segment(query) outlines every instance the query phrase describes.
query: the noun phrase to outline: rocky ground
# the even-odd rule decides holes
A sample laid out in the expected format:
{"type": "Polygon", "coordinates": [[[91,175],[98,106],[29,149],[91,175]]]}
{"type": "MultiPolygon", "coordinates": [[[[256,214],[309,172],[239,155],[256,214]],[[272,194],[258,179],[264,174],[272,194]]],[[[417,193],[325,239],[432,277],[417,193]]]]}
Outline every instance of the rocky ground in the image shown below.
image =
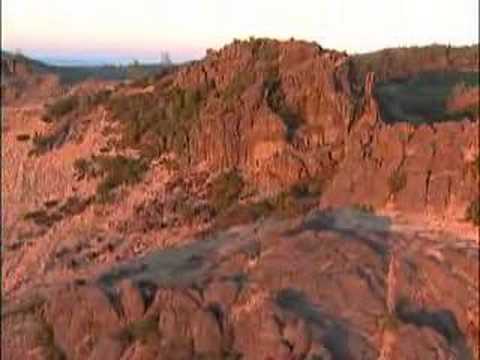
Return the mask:
{"type": "Polygon", "coordinates": [[[168,73],[131,84],[88,82],[69,89],[59,88],[51,76],[39,77],[37,90],[28,84],[30,96],[3,97],[2,140],[2,356],[12,359],[477,359],[479,339],[479,230],[466,219],[478,195],[478,117],[418,126],[403,122],[385,124],[376,99],[374,74],[368,75],[364,84],[355,83],[355,67],[348,56],[303,42],[255,41],[234,43],[200,61],[168,73]],[[55,94],[67,94],[61,107],[55,107],[55,94]]]}

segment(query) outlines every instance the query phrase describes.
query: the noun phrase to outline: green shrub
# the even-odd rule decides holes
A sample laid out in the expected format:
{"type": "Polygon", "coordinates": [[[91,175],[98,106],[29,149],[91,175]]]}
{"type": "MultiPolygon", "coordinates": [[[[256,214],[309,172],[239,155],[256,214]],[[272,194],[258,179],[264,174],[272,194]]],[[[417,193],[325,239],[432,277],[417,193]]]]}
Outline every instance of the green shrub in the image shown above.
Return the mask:
{"type": "Polygon", "coordinates": [[[55,212],[51,214],[44,210],[38,210],[30,212],[29,212],[24,215],[23,219],[26,221],[32,221],[35,225],[40,226],[52,227],[56,222],[62,221],[63,217],[61,214],[55,212]]]}
{"type": "Polygon", "coordinates": [[[32,211],[25,214],[23,217],[24,220],[32,220],[41,218],[45,218],[47,216],[47,212],[44,210],[35,210],[37,211],[32,211]]]}
{"type": "Polygon", "coordinates": [[[59,99],[46,107],[46,112],[44,118],[45,121],[50,121],[57,120],[71,112],[77,108],[79,104],[79,97],[75,95],[70,95],[72,96],[67,96],[59,99]]]}
{"type": "Polygon", "coordinates": [[[63,350],[56,344],[55,339],[55,334],[53,326],[49,324],[42,318],[38,319],[38,323],[41,327],[36,332],[36,339],[41,348],[43,349],[45,358],[51,360],[66,360],[67,357],[63,350]]]}
{"type": "Polygon", "coordinates": [[[398,330],[401,325],[401,321],[396,314],[386,313],[383,316],[378,319],[377,324],[380,329],[384,331],[394,331],[398,330]]]}
{"type": "Polygon", "coordinates": [[[233,205],[238,199],[244,187],[244,182],[240,174],[235,169],[221,174],[215,178],[211,185],[209,193],[209,201],[216,213],[221,213],[233,205]]]}
{"type": "Polygon", "coordinates": [[[370,204],[356,204],[352,205],[352,208],[356,210],[364,213],[373,214],[375,213],[375,211],[374,207],[370,204]]]}
{"type": "Polygon", "coordinates": [[[478,198],[474,200],[470,203],[470,204],[466,210],[466,218],[467,220],[472,222],[475,226],[480,226],[480,199],[478,198]]]}
{"type": "Polygon", "coordinates": [[[297,198],[301,198],[321,195],[325,186],[325,180],[318,177],[313,178],[299,182],[291,187],[290,192],[297,198]]]}
{"type": "Polygon", "coordinates": [[[58,138],[57,134],[47,134],[43,135],[39,134],[35,134],[32,140],[33,149],[30,151],[29,155],[40,155],[45,153],[51,150],[54,146],[58,138]]]}
{"type": "Polygon", "coordinates": [[[60,213],[67,216],[74,216],[79,214],[83,212],[90,205],[91,201],[91,199],[81,199],[75,196],[73,196],[68,198],[66,202],[59,208],[60,213]]]}
{"type": "Polygon", "coordinates": [[[300,125],[302,121],[286,102],[284,93],[281,87],[281,82],[277,75],[276,76],[274,70],[273,73],[269,74],[264,82],[264,91],[267,95],[267,103],[270,109],[281,118],[287,129],[287,139],[291,140],[296,130],[300,125]]]}
{"type": "Polygon", "coordinates": [[[286,218],[298,215],[310,209],[314,203],[310,201],[313,200],[321,193],[323,186],[323,182],[319,179],[315,178],[308,181],[297,184],[291,187],[290,190],[282,192],[272,197],[261,200],[256,202],[244,204],[238,204],[228,207],[227,210],[217,214],[214,226],[218,229],[226,229],[233,226],[246,224],[254,222],[261,218],[267,218],[271,216],[276,216],[282,218],[286,218]]]}
{"type": "Polygon", "coordinates": [[[96,178],[104,173],[104,169],[102,167],[101,160],[97,160],[99,159],[94,157],[90,159],[79,158],[74,161],[73,166],[76,176],[79,180],[96,178]]]}
{"type": "Polygon", "coordinates": [[[390,193],[395,195],[405,188],[407,181],[407,177],[405,173],[405,172],[400,169],[396,169],[391,175],[388,180],[389,190],[390,188],[390,193]]]}
{"type": "Polygon", "coordinates": [[[173,151],[180,156],[184,155],[188,145],[189,134],[193,131],[201,106],[206,95],[206,89],[183,89],[175,87],[160,95],[152,93],[113,97],[106,106],[111,111],[114,120],[120,122],[121,146],[140,149],[143,154],[153,158],[164,152],[173,151]]]}
{"type": "Polygon", "coordinates": [[[112,199],[112,191],[122,185],[132,185],[140,181],[145,173],[148,169],[148,165],[141,159],[134,159],[125,157],[121,155],[115,156],[104,156],[96,158],[95,160],[98,164],[104,177],[97,187],[97,200],[104,202],[112,199]]]}
{"type": "MultiPolygon", "coordinates": [[[[144,173],[148,170],[148,164],[146,160],[142,158],[138,159],[130,158],[120,155],[113,156],[101,155],[103,156],[93,157],[89,160],[81,158],[76,160],[73,165],[77,176],[81,180],[85,178],[96,178],[102,176],[103,178],[97,186],[97,200],[104,202],[113,200],[113,190],[122,185],[132,185],[139,182],[143,177],[144,173]]],[[[74,212],[83,211],[90,203],[91,199],[83,200],[74,197],[68,199],[67,203],[62,207],[61,211],[74,212]]]]}
{"type": "Polygon", "coordinates": [[[316,204],[318,197],[322,195],[326,180],[321,178],[315,177],[301,182],[294,185],[288,190],[280,193],[273,197],[266,200],[269,204],[272,214],[282,217],[289,217],[298,215],[312,208],[316,204]]]}
{"type": "Polygon", "coordinates": [[[301,212],[301,205],[298,200],[299,200],[298,196],[291,192],[285,191],[270,199],[269,201],[276,214],[282,217],[286,217],[293,216],[301,212]]]}
{"type": "Polygon", "coordinates": [[[80,179],[86,178],[90,172],[91,174],[91,162],[83,158],[80,158],[75,160],[73,165],[75,172],[80,179]]]}

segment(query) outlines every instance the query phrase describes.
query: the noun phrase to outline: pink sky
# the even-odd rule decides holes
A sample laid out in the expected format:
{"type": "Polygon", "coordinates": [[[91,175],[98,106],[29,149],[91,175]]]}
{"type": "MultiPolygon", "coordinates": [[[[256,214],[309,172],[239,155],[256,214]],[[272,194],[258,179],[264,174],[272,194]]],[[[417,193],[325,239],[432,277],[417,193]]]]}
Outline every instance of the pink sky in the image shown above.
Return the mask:
{"type": "Polygon", "coordinates": [[[82,58],[103,57],[112,59],[121,58],[157,59],[163,50],[169,51],[175,61],[202,57],[207,47],[218,48],[236,38],[246,38],[252,35],[259,37],[294,38],[316,41],[326,47],[353,52],[365,52],[393,46],[425,45],[433,43],[448,43],[459,45],[478,43],[478,0],[362,0],[298,0],[294,1],[272,0],[161,0],[86,0],[82,1],[64,0],[3,0],[2,5],[2,46],[11,50],[20,49],[27,54],[82,58]]]}

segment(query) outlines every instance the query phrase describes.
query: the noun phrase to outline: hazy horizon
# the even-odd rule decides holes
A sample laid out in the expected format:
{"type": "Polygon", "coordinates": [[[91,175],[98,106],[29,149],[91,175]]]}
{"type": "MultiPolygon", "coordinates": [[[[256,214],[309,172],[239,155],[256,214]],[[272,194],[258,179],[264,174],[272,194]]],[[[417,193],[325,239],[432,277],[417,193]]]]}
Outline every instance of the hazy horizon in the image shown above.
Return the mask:
{"type": "Polygon", "coordinates": [[[39,2],[33,0],[11,1],[2,1],[2,48],[10,51],[21,50],[25,55],[51,62],[77,61],[93,64],[111,63],[126,64],[136,59],[143,62],[154,62],[159,60],[162,51],[167,51],[175,63],[202,58],[207,48],[217,49],[237,38],[245,39],[250,36],[286,39],[291,37],[316,42],[325,47],[351,53],[363,53],[390,47],[431,45],[435,43],[459,46],[478,44],[478,0],[459,0],[455,2],[443,0],[385,2],[380,0],[367,0],[360,2],[353,0],[328,1],[300,0],[293,2],[267,0],[260,2],[252,0],[229,3],[219,0],[168,0],[161,3],[149,0],[133,4],[126,0],[119,6],[119,1],[105,0],[100,3],[89,0],[80,3],[69,0],[50,0],[39,2]]]}

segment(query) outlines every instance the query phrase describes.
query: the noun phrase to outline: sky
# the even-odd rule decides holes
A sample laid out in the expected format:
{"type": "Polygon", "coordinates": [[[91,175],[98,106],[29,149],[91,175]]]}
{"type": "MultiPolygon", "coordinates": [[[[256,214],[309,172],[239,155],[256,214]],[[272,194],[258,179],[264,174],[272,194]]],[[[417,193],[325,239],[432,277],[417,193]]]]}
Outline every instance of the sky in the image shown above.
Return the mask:
{"type": "Polygon", "coordinates": [[[55,59],[75,59],[96,62],[126,62],[136,59],[144,61],[158,60],[162,51],[168,51],[175,62],[203,57],[207,48],[220,48],[235,38],[242,39],[252,36],[285,39],[291,38],[315,41],[324,47],[355,53],[367,52],[389,47],[423,45],[438,43],[457,45],[470,45],[478,42],[479,16],[479,0],[235,0],[7,0],[1,0],[2,16],[2,48],[21,51],[28,56],[55,59]]]}

